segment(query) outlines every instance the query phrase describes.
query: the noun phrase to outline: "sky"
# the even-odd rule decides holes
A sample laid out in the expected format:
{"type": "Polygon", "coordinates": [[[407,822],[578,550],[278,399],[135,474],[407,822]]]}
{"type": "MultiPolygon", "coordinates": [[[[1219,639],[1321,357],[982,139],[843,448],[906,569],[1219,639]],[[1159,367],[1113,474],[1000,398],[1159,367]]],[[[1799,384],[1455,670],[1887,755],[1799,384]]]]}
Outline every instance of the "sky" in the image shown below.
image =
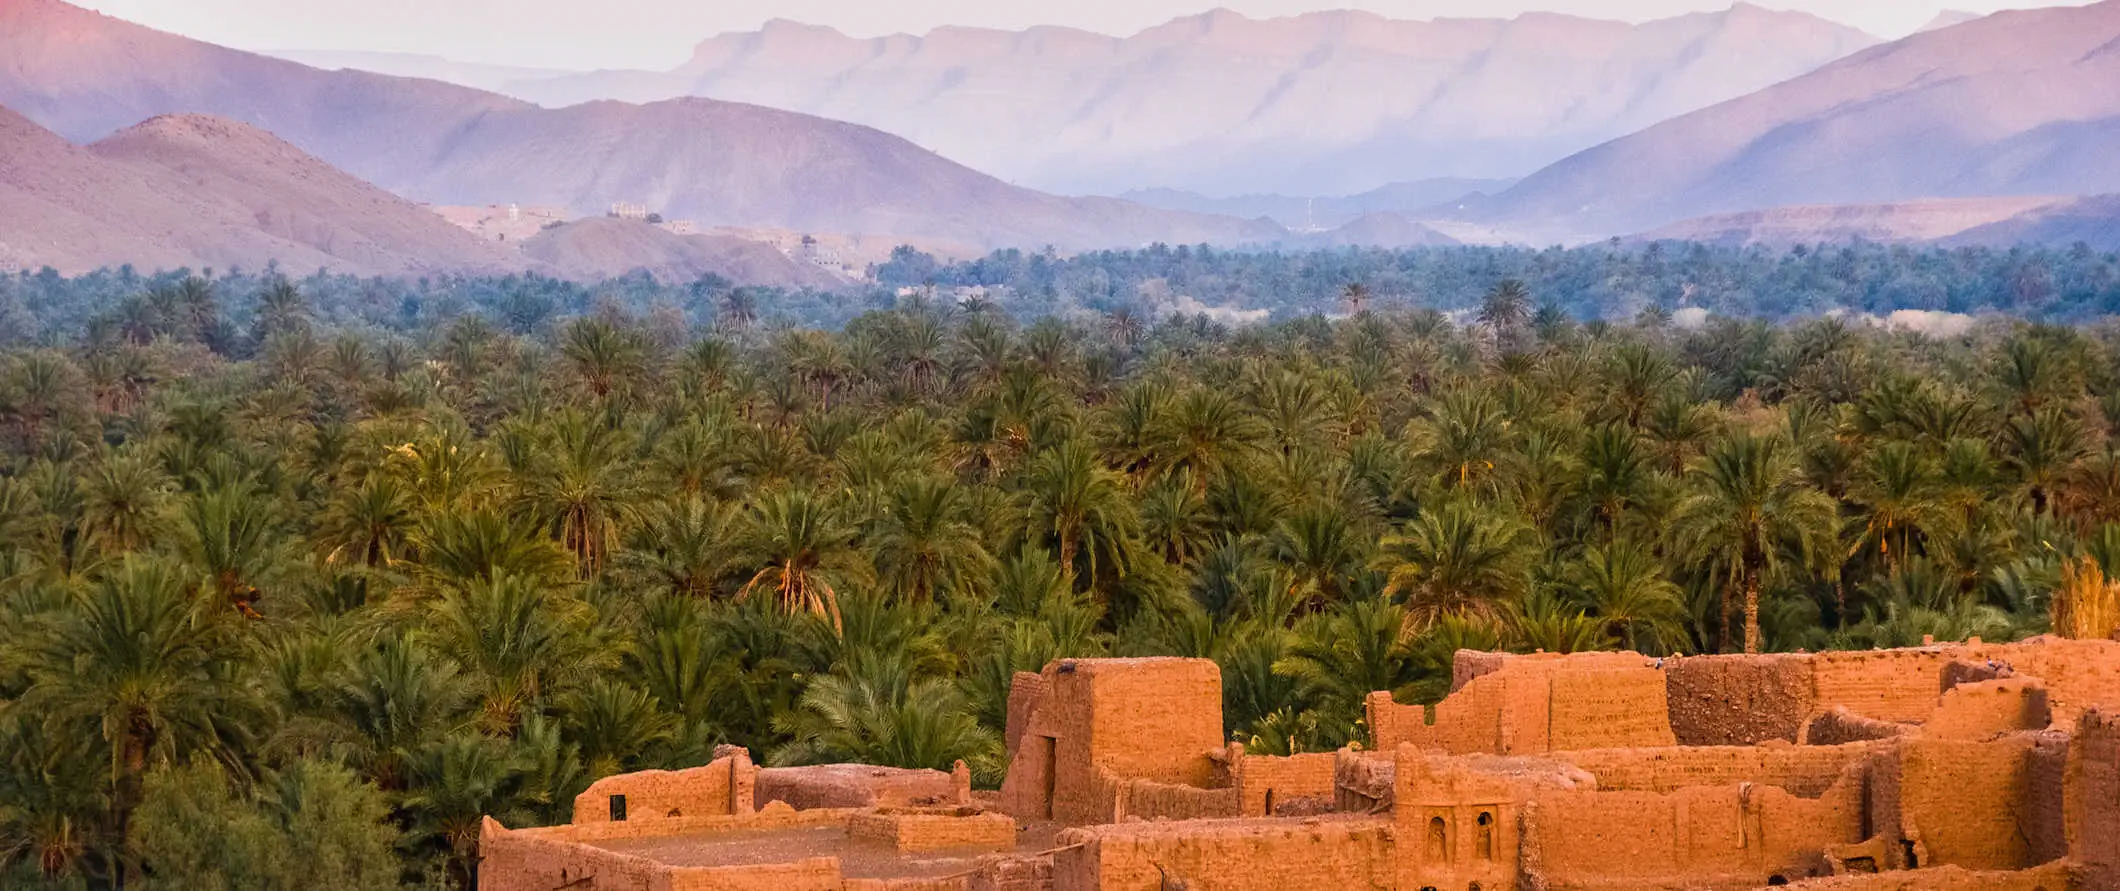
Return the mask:
{"type": "MultiPolygon", "coordinates": [[[[73,0],[78,4],[146,25],[229,46],[254,50],[374,50],[439,55],[463,61],[559,68],[671,68],[686,60],[694,43],[713,34],[754,29],[772,17],[828,25],[857,36],[923,32],[943,24],[1018,29],[1034,25],[1060,25],[1122,35],[1220,5],[1254,17],[1290,15],[1322,9],[1361,8],[1396,18],[1507,17],[1535,9],[1634,22],[1729,6],[1730,0],[871,0],[73,0]]],[[[1804,10],[1890,38],[1913,32],[1945,9],[1988,13],[1999,9],[2084,3],[2089,0],[1755,0],[1764,7],[1804,10]]]]}

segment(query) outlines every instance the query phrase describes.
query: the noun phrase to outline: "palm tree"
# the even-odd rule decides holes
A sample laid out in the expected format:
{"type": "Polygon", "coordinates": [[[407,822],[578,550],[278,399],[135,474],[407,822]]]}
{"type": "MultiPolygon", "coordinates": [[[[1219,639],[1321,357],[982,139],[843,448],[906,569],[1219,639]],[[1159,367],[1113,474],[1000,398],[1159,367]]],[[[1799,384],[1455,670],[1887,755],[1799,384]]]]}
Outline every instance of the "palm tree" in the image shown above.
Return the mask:
{"type": "Polygon", "coordinates": [[[1234,399],[1219,390],[1195,389],[1184,393],[1149,431],[1147,447],[1155,468],[1166,471],[1189,470],[1202,492],[1208,480],[1226,473],[1247,458],[1257,454],[1260,442],[1268,431],[1234,399]]]}
{"type": "Polygon", "coordinates": [[[1621,424],[1605,424],[1593,429],[1583,440],[1577,462],[1581,473],[1580,492],[1591,505],[1608,541],[1616,535],[1620,514],[1641,496],[1650,474],[1649,460],[1641,446],[1639,437],[1621,424]]]}
{"type": "Polygon", "coordinates": [[[756,568],[737,593],[739,599],[770,591],[782,610],[789,614],[806,613],[830,618],[835,629],[841,624],[837,589],[850,584],[861,584],[873,578],[874,568],[853,544],[854,531],[830,505],[801,490],[781,490],[766,495],[746,511],[739,545],[742,565],[756,568]]]}
{"type": "Polygon", "coordinates": [[[549,425],[552,435],[546,446],[537,451],[534,469],[521,478],[524,507],[546,527],[574,557],[584,579],[598,573],[619,542],[621,524],[635,513],[636,486],[630,460],[630,444],[625,436],[580,413],[564,412],[549,425]]]}
{"type": "Polygon", "coordinates": [[[385,791],[402,791],[410,783],[409,762],[413,755],[451,734],[472,726],[476,701],[472,685],[455,661],[435,651],[420,633],[394,634],[361,651],[338,677],[328,695],[330,722],[326,750],[373,778],[385,791]]]}
{"type": "Polygon", "coordinates": [[[1364,553],[1357,529],[1349,522],[1345,511],[1334,505],[1312,504],[1295,512],[1278,523],[1268,540],[1270,553],[1289,573],[1291,595],[1308,609],[1336,601],[1343,596],[1347,582],[1361,567],[1364,553]]]}
{"type": "Polygon", "coordinates": [[[1387,573],[1386,594],[1404,600],[1409,631],[1424,629],[1446,616],[1498,619],[1529,589],[1534,532],[1528,526],[1507,515],[1478,509],[1454,500],[1426,512],[1401,533],[1385,537],[1379,546],[1378,568],[1387,573]]]}
{"type": "Polygon", "coordinates": [[[1561,575],[1576,603],[1603,622],[1606,632],[1621,640],[1628,650],[1640,650],[1649,645],[1662,652],[1679,652],[1686,645],[1686,606],[1681,589],[1665,576],[1662,562],[1643,544],[1624,540],[1586,549],[1579,561],[1569,564],[1561,575]]]}
{"type": "Polygon", "coordinates": [[[734,546],[729,511],[695,497],[652,505],[643,513],[631,546],[619,556],[620,565],[652,581],[664,592],[688,598],[704,598],[713,594],[734,546]]]}
{"type": "Polygon", "coordinates": [[[982,532],[966,518],[965,490],[949,481],[923,476],[902,480],[890,490],[882,514],[868,540],[886,587],[913,602],[928,602],[944,591],[970,593],[990,571],[992,559],[981,542],[982,532]]]}
{"type": "Polygon", "coordinates": [[[601,401],[622,387],[634,384],[645,369],[644,348],[633,332],[621,329],[607,321],[594,318],[582,318],[567,327],[562,344],[562,353],[570,364],[574,374],[592,397],[601,401]]]}
{"type": "Polygon", "coordinates": [[[1791,445],[1781,436],[1740,433],[1716,442],[1689,479],[1692,491],[1680,505],[1671,529],[1680,551],[1696,565],[1719,567],[1726,581],[1720,590],[1723,618],[1719,643],[1727,643],[1733,592],[1740,594],[1744,615],[1744,651],[1758,652],[1761,644],[1758,621],[1760,589],[1766,575],[1779,569],[1791,554],[1805,561],[1815,561],[1831,547],[1838,521],[1833,499],[1805,485],[1791,445]]]}
{"type": "Polygon", "coordinates": [[[71,598],[68,608],[24,635],[21,663],[30,684],[9,711],[100,741],[106,753],[112,824],[121,835],[139,795],[139,780],[151,767],[189,758],[208,758],[238,765],[261,715],[237,680],[242,662],[225,610],[191,595],[182,572],[159,560],[128,556],[112,573],[71,598]]]}
{"type": "Polygon", "coordinates": [[[1102,465],[1084,442],[1070,440],[1039,454],[1032,463],[1019,498],[1018,515],[1023,539],[1053,547],[1063,569],[1078,579],[1085,579],[1094,589],[1126,569],[1131,557],[1130,539],[1136,534],[1139,520],[1116,474],[1102,465]]]}
{"type": "Polygon", "coordinates": [[[157,465],[152,455],[140,448],[105,452],[104,457],[87,476],[84,495],[87,529],[106,547],[114,551],[126,552],[144,549],[152,543],[163,526],[163,511],[172,486],[168,477],[157,465]]]}
{"type": "Polygon", "coordinates": [[[1347,601],[1327,612],[1307,617],[1297,625],[1284,657],[1274,664],[1274,671],[1295,680],[1303,701],[1317,703],[1320,741],[1331,749],[1356,739],[1364,702],[1373,691],[1392,691],[1395,697],[1409,699],[1421,677],[1414,656],[1407,646],[1410,617],[1399,607],[1373,597],[1347,601]]]}
{"type": "Polygon", "coordinates": [[[1341,296],[1342,302],[1350,315],[1361,315],[1365,310],[1371,296],[1370,288],[1366,284],[1359,282],[1352,282],[1341,289],[1341,296]]]}
{"type": "Polygon", "coordinates": [[[1000,744],[994,733],[978,724],[962,691],[948,678],[916,678],[901,658],[877,652],[814,680],[791,714],[775,722],[777,728],[793,740],[769,754],[770,764],[783,765],[818,763],[862,763],[893,767],[949,770],[955,761],[988,762],[998,759],[1000,744]]]}
{"type": "Polygon", "coordinates": [[[2064,477],[2069,466],[2086,452],[2084,432],[2080,424],[2061,409],[2048,406],[2013,418],[2001,429],[2006,460],[2014,472],[2019,485],[2030,500],[2035,513],[2043,515],[2048,512],[2051,493],[2064,477]]]}
{"type": "Polygon", "coordinates": [[[1510,421],[1502,404],[1487,392],[1459,389],[1443,393],[1427,416],[1413,422],[1408,428],[1408,437],[1415,445],[1416,450],[1442,469],[1442,480],[1447,487],[1468,488],[1493,476],[1510,440],[1510,421]]]}
{"type": "Polygon", "coordinates": [[[1493,330],[1498,343],[1506,347],[1516,341],[1518,331],[1531,317],[1533,303],[1529,287],[1521,280],[1511,278],[1499,281],[1482,299],[1478,314],[1479,321],[1493,330]]]}
{"type": "Polygon", "coordinates": [[[415,507],[410,492],[397,478],[383,474],[372,474],[358,484],[337,491],[316,524],[315,539],[328,564],[350,563],[371,568],[390,566],[410,557],[410,541],[416,525],[415,507]]]}
{"type": "Polygon", "coordinates": [[[615,653],[596,629],[596,612],[588,604],[524,577],[502,574],[488,580],[475,580],[446,592],[431,607],[428,614],[437,644],[462,664],[479,688],[482,700],[480,725],[491,733],[514,733],[526,713],[538,710],[554,693],[594,676],[599,671],[614,667],[615,653]]]}
{"type": "Polygon", "coordinates": [[[269,586],[276,572],[287,560],[287,547],[270,502],[242,484],[217,486],[183,501],[180,508],[180,549],[188,561],[204,575],[200,587],[247,616],[258,617],[254,604],[262,598],[261,584],[269,586]]]}
{"type": "Polygon", "coordinates": [[[1869,517],[1853,547],[1857,553],[1873,544],[1889,570],[1915,554],[1915,545],[1950,518],[1942,506],[1930,463],[1909,443],[1888,442],[1877,447],[1861,461],[1860,474],[1851,493],[1853,500],[1867,508],[1869,517]]]}

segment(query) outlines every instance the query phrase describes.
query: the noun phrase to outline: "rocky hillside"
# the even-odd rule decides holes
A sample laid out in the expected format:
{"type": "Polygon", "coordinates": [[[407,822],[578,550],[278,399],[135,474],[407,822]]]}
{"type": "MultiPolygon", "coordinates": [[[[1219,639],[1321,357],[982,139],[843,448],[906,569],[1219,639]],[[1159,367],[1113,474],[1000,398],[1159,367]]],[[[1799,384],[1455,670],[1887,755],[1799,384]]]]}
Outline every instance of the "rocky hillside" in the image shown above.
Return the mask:
{"type": "Polygon", "coordinates": [[[1217,193],[1347,194],[1397,181],[1436,177],[1512,177],[1608,139],[1797,76],[1877,42],[1866,34],[1810,16],[1740,4],[1727,11],[1632,24],[1537,12],[1510,19],[1393,20],[1365,12],[1326,12],[1260,21],[1221,9],[1120,38],[1049,26],[1017,32],[962,28],[870,39],[786,21],[706,40],[678,70],[601,72],[514,82],[503,91],[553,106],[603,99],[650,101],[688,95],[749,102],[875,126],[1012,181],[1069,193],[1113,193],[1146,186],[1217,193]]]}
{"type": "Polygon", "coordinates": [[[2113,153],[2120,131],[2120,0],[2090,6],[2005,12],[1876,47],[1794,80],[1672,120],[1560,161],[1468,212],[1468,218],[1513,230],[1524,241],[1584,239],[1642,231],[1689,218],[1768,207],[1889,203],[1917,199],[2102,193],[2120,191],[2120,166],[2113,153]]]}

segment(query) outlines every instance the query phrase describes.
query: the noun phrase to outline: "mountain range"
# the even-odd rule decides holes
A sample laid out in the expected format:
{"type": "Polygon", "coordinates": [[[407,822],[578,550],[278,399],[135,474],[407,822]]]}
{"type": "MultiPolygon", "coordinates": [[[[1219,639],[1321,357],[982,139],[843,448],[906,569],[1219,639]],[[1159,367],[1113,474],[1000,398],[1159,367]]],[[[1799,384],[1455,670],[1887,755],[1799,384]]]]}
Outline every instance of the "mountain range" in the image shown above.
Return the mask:
{"type": "MultiPolygon", "coordinates": [[[[705,40],[686,63],[670,71],[608,71],[520,79],[498,86],[503,93],[555,107],[609,98],[641,103],[691,95],[746,102],[874,126],[1013,182],[1070,194],[1110,194],[1151,186],[1224,195],[1274,191],[1305,195],[1362,192],[1391,182],[1442,177],[1516,177],[1580,149],[1798,75],[1877,42],[1875,37],[1816,17],[1740,4],[1725,11],[1633,24],[1538,12],[1509,19],[1392,20],[1368,12],[1338,11],[1262,20],[1219,9],[1120,38],[1054,26],[1011,31],[951,27],[920,34],[857,39],[825,27],[782,21],[705,40]]],[[[401,73],[434,72],[377,59],[369,62],[401,73]]]]}
{"type": "Polygon", "coordinates": [[[365,275],[516,271],[526,265],[516,251],[481,240],[427,210],[334,169],[261,130],[225,120],[192,115],[155,118],[82,148],[0,107],[0,266],[49,266],[68,274],[130,263],[147,269],[208,266],[260,268],[273,261],[300,275],[323,267],[365,275]]]}
{"type": "Polygon", "coordinates": [[[752,105],[692,98],[639,105],[607,101],[554,109],[439,81],[320,69],[166,34],[52,0],[0,0],[0,103],[75,142],[89,142],[159,114],[204,113],[263,127],[310,154],[401,196],[437,205],[517,204],[558,205],[580,215],[600,214],[622,201],[709,226],[733,225],[939,238],[987,247],[1032,245],[1076,249],[1133,246],[1154,241],[1240,243],[1271,241],[1283,234],[1277,225],[1149,208],[1112,199],[1058,197],[1007,184],[875,129],[752,105]]]}
{"type": "Polygon", "coordinates": [[[1565,159],[1468,208],[1462,217],[1528,241],[1566,242],[1651,229],[1699,216],[1799,205],[1879,204],[1924,199],[2120,193],[2120,188],[2120,20],[2120,0],[2095,5],[2005,12],[1923,33],[1861,52],[1806,75],[1651,127],[1565,159]]]}

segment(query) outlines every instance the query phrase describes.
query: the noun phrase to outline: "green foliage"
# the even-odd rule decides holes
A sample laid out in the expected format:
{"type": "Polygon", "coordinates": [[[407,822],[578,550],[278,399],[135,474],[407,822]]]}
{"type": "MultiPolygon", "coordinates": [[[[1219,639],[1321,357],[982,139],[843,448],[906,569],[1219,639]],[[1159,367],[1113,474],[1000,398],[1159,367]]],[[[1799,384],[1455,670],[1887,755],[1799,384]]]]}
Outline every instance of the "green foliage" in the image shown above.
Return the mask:
{"type": "Polygon", "coordinates": [[[1292,753],[1363,741],[1366,696],[1433,702],[1449,688],[1456,651],[1629,648],[1655,654],[1889,646],[1935,639],[2095,632],[2120,552],[2120,329],[1987,319],[1942,338],[1827,318],[1786,325],[1669,311],[1752,307],[1776,318],[1820,305],[1977,307],[1981,285],[2045,264],[2060,294],[2038,311],[2073,315],[2110,298],[2110,257],[1851,251],[1789,253],[1599,247],[1572,251],[1327,252],[1274,257],[1171,248],[1067,258],[1007,254],[947,267],[905,250],[885,272],[997,286],[994,298],[952,306],[926,296],[850,301],[627,278],[590,292],[539,279],[485,280],[0,278],[0,297],[37,321],[37,343],[0,342],[0,669],[0,880],[49,886],[281,887],[293,874],[337,888],[472,879],[481,817],[517,826],[567,819],[573,796],[604,774],[697,765],[727,742],[779,764],[845,760],[943,769],[962,758],[986,785],[1000,780],[1008,695],[1018,676],[1071,656],[1189,655],[1221,665],[1226,732],[1257,752],[1292,753]],[[1234,327],[1205,315],[1163,317],[1131,300],[1150,293],[1208,294],[1273,310],[1282,322],[1234,327]]]}

